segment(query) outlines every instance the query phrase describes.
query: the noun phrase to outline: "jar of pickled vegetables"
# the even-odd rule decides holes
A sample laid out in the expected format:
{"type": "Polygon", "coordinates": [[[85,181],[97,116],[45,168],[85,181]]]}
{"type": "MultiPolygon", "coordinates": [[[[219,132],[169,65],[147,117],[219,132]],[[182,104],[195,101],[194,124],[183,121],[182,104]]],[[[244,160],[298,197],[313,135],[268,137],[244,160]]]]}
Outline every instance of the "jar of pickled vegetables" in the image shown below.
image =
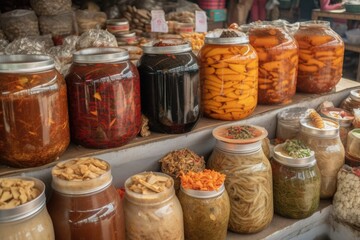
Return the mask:
{"type": "Polygon", "coordinates": [[[0,108],[0,161],[11,166],[22,167],[31,167],[40,166],[51,162],[55,160],[65,151],[68,146],[70,141],[66,86],[64,79],[54,68],[54,62],[50,57],[41,55],[6,55],[0,56],[0,90],[1,94],[0,99],[1,103],[0,108]]]}
{"type": "Polygon", "coordinates": [[[277,114],[277,120],[276,137],[278,140],[283,141],[294,138],[296,137],[300,130],[300,120],[306,116],[306,112],[307,108],[300,107],[296,107],[294,108],[290,108],[283,111],[277,114]]]}
{"type": "Polygon", "coordinates": [[[184,238],[183,212],[179,201],[175,194],[172,178],[166,174],[160,173],[143,172],[135,175],[127,179],[125,183],[125,197],[124,201],[125,207],[126,229],[126,238],[130,240],[145,239],[153,240],[157,239],[176,240],[183,240],[184,238]]]}
{"type": "Polygon", "coordinates": [[[298,47],[294,38],[281,27],[276,26],[269,24],[253,24],[250,29],[249,34],[250,43],[256,50],[259,60],[258,91],[258,103],[263,104],[276,104],[289,102],[296,92],[296,86],[298,62],[298,47]]]}
{"type": "Polygon", "coordinates": [[[354,89],[356,90],[351,90],[349,96],[343,100],[340,106],[340,108],[344,109],[352,113],[354,109],[360,109],[360,89],[354,89]]]}
{"type": "Polygon", "coordinates": [[[274,201],[274,209],[276,213],[282,216],[296,219],[305,218],[311,216],[318,208],[320,200],[320,191],[321,177],[320,172],[316,164],[315,155],[313,151],[312,151],[300,141],[295,139],[293,140],[287,140],[285,143],[277,145],[274,149],[274,156],[271,162],[273,175],[274,201]]]}
{"type": "Polygon", "coordinates": [[[136,137],[140,130],[141,120],[140,97],[140,84],[139,75],[135,65],[129,61],[129,55],[126,50],[117,48],[87,48],[74,53],[74,61],[66,77],[69,99],[69,104],[70,126],[72,140],[76,143],[88,148],[109,148],[122,146],[136,137]]]}
{"type": "Polygon", "coordinates": [[[340,80],[342,76],[342,70],[344,51],[344,44],[342,38],[330,28],[330,23],[326,21],[309,21],[300,23],[300,27],[294,36],[298,43],[299,47],[299,60],[297,86],[297,90],[307,93],[325,93],[331,91],[340,80]]]}
{"type": "Polygon", "coordinates": [[[199,70],[197,59],[193,52],[189,44],[180,40],[168,39],[166,40],[153,42],[143,46],[144,53],[139,61],[138,66],[141,82],[141,93],[142,111],[145,116],[148,117],[150,130],[158,132],[173,134],[178,133],[183,133],[191,131],[198,121],[200,116],[200,93],[199,70]]]}
{"type": "Polygon", "coordinates": [[[217,141],[214,149],[209,159],[208,164],[209,168],[222,173],[226,175],[225,186],[230,199],[230,216],[228,229],[238,233],[253,233],[258,232],[267,227],[272,220],[273,216],[273,202],[272,175],[271,166],[269,161],[264,154],[261,147],[261,140],[267,136],[267,131],[263,128],[251,125],[230,125],[217,127],[213,131],[213,135],[217,141]]]}
{"type": "Polygon", "coordinates": [[[219,29],[207,34],[205,38],[205,44],[202,48],[199,53],[201,67],[200,71],[201,87],[202,111],[204,116],[221,120],[237,120],[242,119],[250,115],[254,110],[257,104],[258,92],[258,58],[255,50],[249,43],[248,37],[243,33],[239,31],[231,29],[219,29]]]}
{"type": "Polygon", "coordinates": [[[351,166],[360,166],[360,129],[358,128],[351,130],[348,134],[346,148],[346,163],[351,166]]]}
{"type": "Polygon", "coordinates": [[[301,130],[298,137],[308,147],[315,152],[315,156],[321,175],[321,185],[320,198],[329,198],[333,196],[336,191],[337,181],[337,174],[345,162],[345,153],[343,145],[341,142],[339,134],[339,126],[337,122],[329,119],[323,119],[316,121],[309,119],[303,119],[300,121],[301,125],[301,130]]]}

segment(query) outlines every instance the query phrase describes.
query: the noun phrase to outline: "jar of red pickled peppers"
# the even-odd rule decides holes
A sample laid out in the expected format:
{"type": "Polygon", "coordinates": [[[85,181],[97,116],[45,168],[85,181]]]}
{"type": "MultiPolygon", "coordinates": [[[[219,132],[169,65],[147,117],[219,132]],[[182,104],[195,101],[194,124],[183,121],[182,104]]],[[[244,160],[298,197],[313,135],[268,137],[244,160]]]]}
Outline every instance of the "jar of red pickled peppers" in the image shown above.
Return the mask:
{"type": "Polygon", "coordinates": [[[42,55],[9,55],[0,57],[0,162],[13,166],[20,167],[34,167],[43,165],[51,162],[57,159],[66,149],[70,141],[66,86],[64,79],[54,68],[54,62],[50,57],[42,55]]]}
{"type": "Polygon", "coordinates": [[[117,48],[87,48],[74,53],[74,62],[66,78],[68,90],[69,100],[70,127],[72,140],[76,143],[88,148],[109,148],[122,146],[134,138],[140,131],[141,120],[140,97],[140,84],[139,75],[135,65],[129,61],[129,54],[126,50],[117,48]]]}

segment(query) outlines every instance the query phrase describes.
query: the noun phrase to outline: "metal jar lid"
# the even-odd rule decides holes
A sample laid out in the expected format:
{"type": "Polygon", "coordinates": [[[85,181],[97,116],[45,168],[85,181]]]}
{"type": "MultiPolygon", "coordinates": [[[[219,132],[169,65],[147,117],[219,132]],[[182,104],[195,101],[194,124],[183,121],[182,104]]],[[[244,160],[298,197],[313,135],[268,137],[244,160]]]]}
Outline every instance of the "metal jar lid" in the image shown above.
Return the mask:
{"type": "Polygon", "coordinates": [[[74,62],[79,63],[108,63],[115,62],[124,61],[129,59],[129,54],[127,50],[126,49],[118,48],[86,48],[88,49],[83,49],[74,53],[73,56],[74,62]]]}
{"type": "Polygon", "coordinates": [[[205,39],[205,43],[208,44],[220,44],[224,45],[239,44],[245,44],[249,43],[249,39],[247,35],[245,33],[238,30],[230,29],[217,29],[215,30],[210,32],[206,34],[205,39]],[[220,37],[224,30],[228,31],[232,31],[234,32],[239,36],[237,37],[220,37]]]}
{"type": "Polygon", "coordinates": [[[284,144],[283,142],[283,144],[279,144],[274,147],[274,159],[278,162],[284,165],[292,167],[308,167],[312,166],[316,164],[315,154],[314,151],[311,151],[309,157],[299,158],[294,158],[285,153],[284,149],[283,151],[284,144]]]}
{"type": "Polygon", "coordinates": [[[110,19],[106,21],[106,24],[109,25],[128,25],[129,23],[130,22],[126,19],[110,19]]]}
{"type": "Polygon", "coordinates": [[[0,55],[0,73],[24,73],[39,72],[47,70],[54,69],[54,61],[50,56],[42,55],[0,55]]]}
{"type": "Polygon", "coordinates": [[[293,108],[290,108],[283,111],[277,114],[277,119],[282,122],[290,122],[299,121],[299,125],[300,123],[300,119],[301,119],[307,116],[306,115],[307,108],[303,107],[297,107],[293,108]]]}
{"type": "Polygon", "coordinates": [[[121,38],[119,39],[131,37],[136,37],[136,33],[133,31],[125,31],[127,32],[122,32],[115,35],[116,38],[121,38]]]}
{"type": "Polygon", "coordinates": [[[309,135],[320,138],[334,138],[338,136],[339,136],[339,124],[335,121],[328,119],[323,119],[325,127],[326,128],[320,129],[313,126],[310,119],[303,119],[300,121],[301,127],[301,131],[309,135]]]}
{"type": "Polygon", "coordinates": [[[354,89],[356,90],[351,90],[350,93],[350,98],[358,102],[360,102],[360,89],[354,89]]]}
{"type": "Polygon", "coordinates": [[[262,143],[261,139],[260,141],[244,144],[228,143],[217,139],[215,147],[223,151],[228,152],[242,154],[249,154],[257,152],[261,149],[262,143]]]}
{"type": "Polygon", "coordinates": [[[147,43],[142,46],[144,54],[168,54],[181,53],[188,52],[192,50],[190,43],[177,39],[162,39],[161,42],[165,44],[173,44],[173,46],[155,46],[153,45],[159,42],[159,41],[151,42],[147,43]]]}
{"type": "Polygon", "coordinates": [[[23,180],[34,181],[35,183],[35,187],[40,191],[40,195],[38,196],[34,199],[28,202],[10,209],[1,209],[0,212],[0,223],[5,223],[12,222],[24,219],[32,216],[38,212],[44,207],[45,207],[46,200],[45,193],[45,187],[44,183],[40,180],[35,178],[29,177],[8,177],[10,178],[14,178],[23,180]]]}
{"type": "Polygon", "coordinates": [[[225,191],[224,182],[218,190],[210,191],[206,191],[189,189],[185,189],[181,186],[180,185],[180,190],[187,195],[196,198],[205,199],[209,198],[213,198],[218,196],[222,194],[225,191]]]}

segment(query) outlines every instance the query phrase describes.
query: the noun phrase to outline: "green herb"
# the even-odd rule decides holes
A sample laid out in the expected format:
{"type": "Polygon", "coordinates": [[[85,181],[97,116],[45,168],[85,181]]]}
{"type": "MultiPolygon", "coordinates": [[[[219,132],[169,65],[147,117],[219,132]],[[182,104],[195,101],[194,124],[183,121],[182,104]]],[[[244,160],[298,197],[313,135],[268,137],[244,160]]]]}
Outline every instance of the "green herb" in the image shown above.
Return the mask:
{"type": "Polygon", "coordinates": [[[304,143],[299,140],[295,139],[291,139],[293,140],[286,140],[286,141],[283,148],[287,153],[290,156],[294,158],[301,158],[308,157],[311,155],[311,151],[304,143]]]}
{"type": "Polygon", "coordinates": [[[245,125],[243,126],[234,126],[227,128],[227,137],[233,139],[248,139],[253,138],[255,137],[254,130],[255,130],[254,128],[250,126],[245,125]]]}

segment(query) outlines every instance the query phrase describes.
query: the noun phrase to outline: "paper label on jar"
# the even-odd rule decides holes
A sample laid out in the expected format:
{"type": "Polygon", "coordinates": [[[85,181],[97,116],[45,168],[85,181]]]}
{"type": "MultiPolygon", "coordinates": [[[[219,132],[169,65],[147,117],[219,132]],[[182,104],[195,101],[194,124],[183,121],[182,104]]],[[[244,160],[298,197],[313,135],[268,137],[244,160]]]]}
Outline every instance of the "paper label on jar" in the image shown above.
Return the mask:
{"type": "Polygon", "coordinates": [[[162,32],[167,33],[168,31],[168,26],[165,19],[165,14],[163,10],[152,10],[151,13],[152,18],[151,21],[151,31],[154,32],[162,32]]]}
{"type": "Polygon", "coordinates": [[[198,32],[207,32],[207,17],[205,11],[195,11],[195,31],[198,32]]]}

